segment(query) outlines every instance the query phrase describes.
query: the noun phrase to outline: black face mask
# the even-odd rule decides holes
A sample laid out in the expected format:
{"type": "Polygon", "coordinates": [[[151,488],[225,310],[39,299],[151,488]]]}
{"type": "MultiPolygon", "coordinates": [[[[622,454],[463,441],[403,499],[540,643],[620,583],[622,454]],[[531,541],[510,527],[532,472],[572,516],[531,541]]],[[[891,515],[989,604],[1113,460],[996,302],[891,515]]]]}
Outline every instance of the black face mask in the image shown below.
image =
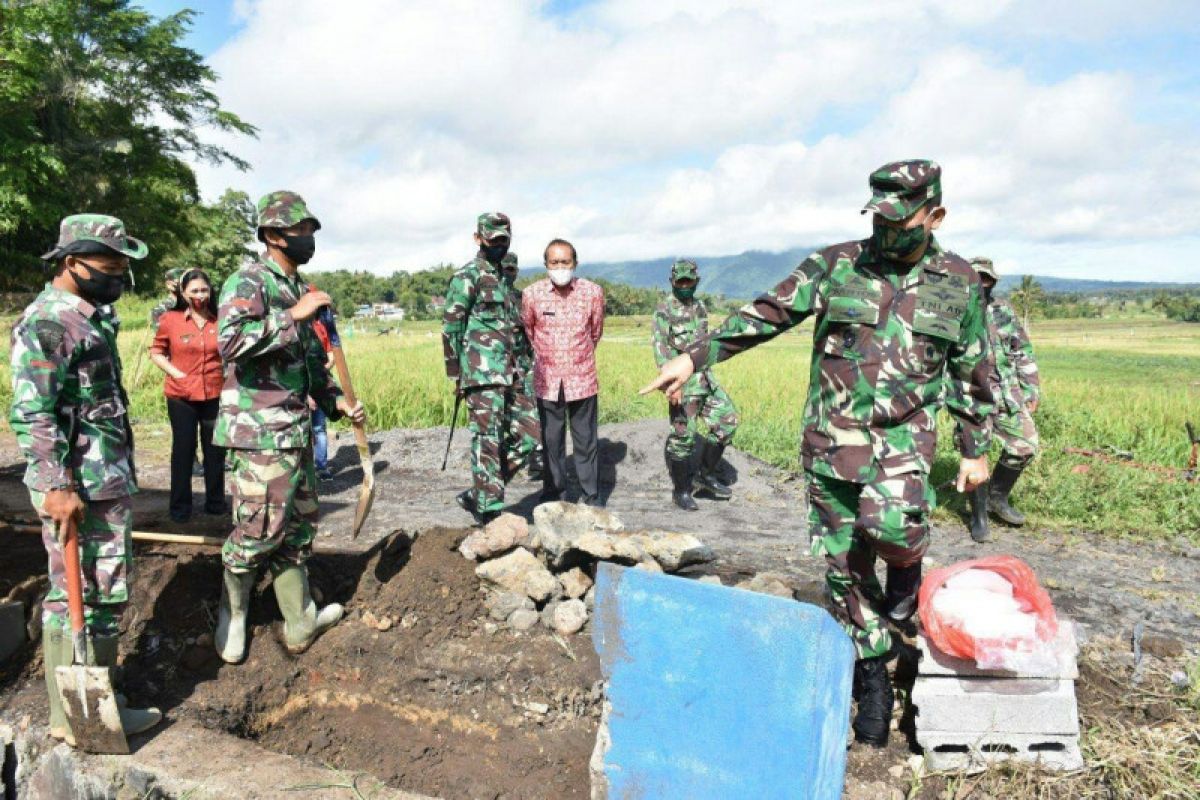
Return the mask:
{"type": "Polygon", "coordinates": [[[990,304],[992,300],[993,294],[993,287],[987,287],[985,286],[982,293],[985,304],[990,304]]]}
{"type": "Polygon", "coordinates": [[[127,279],[124,275],[111,275],[94,268],[84,262],[76,262],[87,271],[87,277],[83,277],[77,272],[72,271],[71,275],[82,296],[94,305],[99,306],[113,303],[121,296],[127,279]]]}
{"type": "Polygon", "coordinates": [[[311,234],[301,234],[291,235],[283,234],[286,244],[281,250],[288,260],[295,264],[300,265],[308,263],[315,253],[315,236],[311,234]]]}
{"type": "Polygon", "coordinates": [[[498,264],[508,252],[510,243],[506,241],[502,241],[498,243],[481,245],[481,250],[484,254],[486,259],[493,264],[498,264]]]}

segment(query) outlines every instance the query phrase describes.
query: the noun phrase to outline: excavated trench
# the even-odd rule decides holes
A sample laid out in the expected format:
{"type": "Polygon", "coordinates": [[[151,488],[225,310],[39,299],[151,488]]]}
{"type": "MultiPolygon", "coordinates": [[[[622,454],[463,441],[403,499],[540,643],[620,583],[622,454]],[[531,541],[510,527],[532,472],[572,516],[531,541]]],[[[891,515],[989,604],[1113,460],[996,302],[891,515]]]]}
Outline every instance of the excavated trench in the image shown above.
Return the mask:
{"type": "MultiPolygon", "coordinates": [[[[133,701],[158,704],[172,721],[192,723],[252,741],[269,750],[352,773],[366,773],[391,787],[441,798],[494,797],[549,798],[588,797],[588,762],[595,740],[602,697],[600,669],[587,629],[574,637],[559,638],[541,626],[522,634],[488,624],[474,567],[454,550],[467,532],[438,528],[411,538],[402,532],[383,539],[364,554],[316,555],[310,563],[312,589],[322,602],[339,601],[347,607],[346,618],[299,658],[288,655],[278,641],[279,612],[267,579],[262,580],[253,595],[249,655],[242,665],[223,665],[212,650],[211,636],[217,608],[221,566],[216,552],[179,547],[138,548],[133,600],[123,622],[124,687],[133,701]]],[[[0,711],[7,720],[27,715],[38,725],[45,717],[39,647],[32,643],[0,667],[0,711]]],[[[45,568],[37,537],[31,537],[0,565],[0,593],[45,568]]]]}

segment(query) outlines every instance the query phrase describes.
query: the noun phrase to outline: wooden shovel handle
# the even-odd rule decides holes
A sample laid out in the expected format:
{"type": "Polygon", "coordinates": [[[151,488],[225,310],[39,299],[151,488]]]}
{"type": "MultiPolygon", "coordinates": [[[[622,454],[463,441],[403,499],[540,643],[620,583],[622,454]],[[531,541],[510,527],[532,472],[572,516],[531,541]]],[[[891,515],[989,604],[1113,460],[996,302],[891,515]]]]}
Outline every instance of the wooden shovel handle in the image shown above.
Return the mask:
{"type": "Polygon", "coordinates": [[[70,621],[73,633],[78,634],[84,629],[84,615],[82,582],[78,536],[78,526],[74,516],[68,519],[66,526],[66,533],[62,546],[67,590],[70,621]]]}
{"type": "MultiPolygon", "coordinates": [[[[332,346],[331,350],[342,391],[348,404],[352,407],[358,404],[353,388],[348,367],[343,350],[340,346],[332,346]]],[[[355,423],[353,426],[358,447],[363,454],[369,452],[369,447],[365,429],[362,424],[355,423]]]]}

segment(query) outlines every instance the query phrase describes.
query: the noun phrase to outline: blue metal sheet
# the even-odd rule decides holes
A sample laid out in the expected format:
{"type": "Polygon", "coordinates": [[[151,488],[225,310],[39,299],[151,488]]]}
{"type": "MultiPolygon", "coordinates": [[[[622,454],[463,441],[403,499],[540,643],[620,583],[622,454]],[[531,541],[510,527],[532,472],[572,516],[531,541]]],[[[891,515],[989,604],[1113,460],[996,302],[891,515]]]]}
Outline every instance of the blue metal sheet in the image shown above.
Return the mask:
{"type": "Polygon", "coordinates": [[[854,654],[850,639],[823,608],[781,598],[603,563],[598,569],[593,637],[608,684],[610,746],[603,761],[611,799],[796,798],[837,800],[842,795],[854,654]]]}

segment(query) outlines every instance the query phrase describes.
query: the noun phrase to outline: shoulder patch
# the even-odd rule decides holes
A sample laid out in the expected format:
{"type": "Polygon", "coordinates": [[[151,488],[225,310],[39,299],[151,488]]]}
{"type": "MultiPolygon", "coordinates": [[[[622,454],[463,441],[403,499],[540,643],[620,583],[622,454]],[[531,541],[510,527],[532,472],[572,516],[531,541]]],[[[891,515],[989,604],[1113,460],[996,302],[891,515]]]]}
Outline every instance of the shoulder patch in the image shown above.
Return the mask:
{"type": "Polygon", "coordinates": [[[50,353],[57,352],[61,347],[65,337],[66,329],[61,323],[51,320],[37,320],[34,324],[34,330],[36,337],[43,352],[50,353]]]}

